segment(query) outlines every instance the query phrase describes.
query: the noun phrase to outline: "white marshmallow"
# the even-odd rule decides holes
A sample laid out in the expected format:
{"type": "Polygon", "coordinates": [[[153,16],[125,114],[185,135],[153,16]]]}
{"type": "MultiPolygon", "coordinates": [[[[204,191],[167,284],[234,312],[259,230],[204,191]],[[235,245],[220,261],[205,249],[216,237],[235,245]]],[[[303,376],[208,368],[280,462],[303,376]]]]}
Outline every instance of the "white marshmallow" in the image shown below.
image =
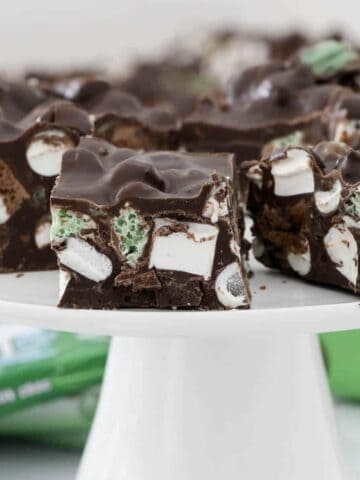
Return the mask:
{"type": "Polygon", "coordinates": [[[217,187],[213,187],[207,199],[202,213],[205,218],[210,218],[212,223],[217,223],[220,217],[228,216],[228,204],[227,195],[220,203],[216,197],[219,192],[223,191],[227,192],[227,187],[225,182],[221,182],[217,187]]]}
{"type": "Polygon", "coordinates": [[[9,220],[10,216],[6,205],[2,196],[0,196],[0,224],[4,224],[5,223],[9,220]]]}
{"type": "Polygon", "coordinates": [[[287,150],[287,157],[277,160],[272,161],[271,171],[274,178],[274,194],[281,197],[291,196],[314,192],[314,176],[312,168],[311,158],[307,152],[301,149],[293,148],[287,150]]]}
{"type": "Polygon", "coordinates": [[[333,212],[338,208],[341,198],[342,186],[340,181],[336,180],[331,190],[327,191],[319,191],[315,192],[315,203],[317,208],[321,213],[325,214],[329,214],[333,212]]]}
{"type": "Polygon", "coordinates": [[[356,285],[358,274],[358,249],[356,240],[348,228],[342,224],[332,226],[324,238],[324,242],[325,248],[331,260],[336,264],[336,268],[352,285],[356,285]]]}
{"type": "Polygon", "coordinates": [[[337,124],[335,131],[334,137],[334,141],[348,143],[356,134],[360,134],[360,120],[349,120],[345,119],[337,124]]]}
{"type": "Polygon", "coordinates": [[[247,298],[245,291],[239,264],[237,262],[233,262],[225,267],[216,278],[215,285],[215,292],[220,303],[227,308],[236,308],[242,305],[247,305],[247,298]]]}
{"type": "Polygon", "coordinates": [[[97,251],[94,247],[84,240],[72,237],[67,240],[65,248],[58,252],[58,257],[61,263],[71,269],[85,277],[95,282],[99,282],[104,280],[110,276],[112,272],[112,262],[107,256],[97,251]]]}
{"type": "Polygon", "coordinates": [[[304,276],[310,272],[311,266],[311,256],[309,244],[306,240],[306,251],[303,253],[299,253],[289,252],[287,256],[287,260],[291,268],[300,275],[304,276]]]}
{"type": "Polygon", "coordinates": [[[66,270],[60,268],[59,271],[59,302],[60,302],[62,298],[71,279],[71,273],[66,270]]]}
{"type": "Polygon", "coordinates": [[[41,249],[50,245],[50,229],[51,225],[50,222],[46,221],[37,226],[37,227],[35,231],[35,243],[38,249],[41,249]]]}
{"type": "Polygon", "coordinates": [[[26,154],[29,165],[33,171],[39,175],[48,177],[58,175],[61,170],[62,157],[65,151],[73,145],[73,143],[69,137],[61,130],[52,129],[52,130],[43,131],[35,135],[28,147],[26,154]],[[46,141],[46,138],[52,138],[53,142],[46,141]]]}
{"type": "Polygon", "coordinates": [[[202,276],[207,280],[211,277],[218,233],[218,229],[216,226],[191,222],[180,222],[168,219],[156,219],[153,234],[153,238],[149,265],[149,269],[154,267],[158,269],[180,271],[202,276]],[[175,232],[165,236],[158,235],[157,232],[162,226],[169,226],[175,223],[184,225],[187,229],[187,233],[181,232],[175,232]]]}
{"type": "Polygon", "coordinates": [[[257,165],[252,165],[254,166],[250,167],[246,174],[246,175],[261,191],[263,184],[263,177],[261,168],[257,165]]]}

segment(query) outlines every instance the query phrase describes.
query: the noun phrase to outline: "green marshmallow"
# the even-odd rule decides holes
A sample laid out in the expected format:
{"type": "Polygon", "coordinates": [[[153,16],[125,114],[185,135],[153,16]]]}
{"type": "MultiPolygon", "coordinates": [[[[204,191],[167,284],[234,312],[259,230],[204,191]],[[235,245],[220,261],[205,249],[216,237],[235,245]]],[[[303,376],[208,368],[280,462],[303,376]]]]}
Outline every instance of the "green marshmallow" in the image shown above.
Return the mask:
{"type": "Polygon", "coordinates": [[[358,188],[352,195],[349,200],[346,207],[347,212],[352,215],[360,218],[360,188],[358,188]]]}
{"type": "Polygon", "coordinates": [[[334,40],[326,40],[304,50],[299,55],[301,62],[310,67],[314,74],[318,76],[325,76],[334,74],[349,63],[359,58],[358,53],[354,50],[347,43],[334,40]]]}
{"type": "Polygon", "coordinates": [[[286,136],[281,137],[274,139],[271,143],[274,148],[279,149],[285,148],[292,145],[298,145],[302,143],[304,137],[303,132],[297,130],[286,136]]]}
{"type": "Polygon", "coordinates": [[[79,214],[63,208],[56,208],[52,210],[52,223],[51,227],[50,234],[51,241],[63,241],[68,238],[75,235],[88,228],[90,228],[91,217],[85,214],[79,214]]]}
{"type": "Polygon", "coordinates": [[[148,239],[149,227],[139,214],[133,208],[125,208],[120,211],[120,216],[113,218],[113,228],[119,240],[119,249],[127,264],[132,267],[135,267],[137,262],[143,253],[145,247],[148,239]]]}

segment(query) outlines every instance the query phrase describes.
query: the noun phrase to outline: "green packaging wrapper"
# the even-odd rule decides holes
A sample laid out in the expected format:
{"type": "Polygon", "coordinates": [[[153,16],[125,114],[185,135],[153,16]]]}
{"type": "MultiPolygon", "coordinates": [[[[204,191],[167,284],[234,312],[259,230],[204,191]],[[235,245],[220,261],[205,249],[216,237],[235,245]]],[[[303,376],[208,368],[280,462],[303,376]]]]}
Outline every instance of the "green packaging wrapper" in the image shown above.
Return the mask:
{"type": "Polygon", "coordinates": [[[327,369],[330,387],[334,396],[351,401],[360,401],[360,330],[350,331],[322,334],[320,337],[325,361],[327,369]]]}
{"type": "Polygon", "coordinates": [[[84,443],[94,415],[108,351],[109,340],[104,337],[96,337],[37,330],[11,329],[5,328],[0,334],[0,435],[37,441],[64,447],[81,448],[84,443]]]}
{"type": "MultiPolygon", "coordinates": [[[[96,407],[110,340],[104,337],[95,337],[30,329],[1,327],[0,332],[0,436],[18,438],[66,448],[82,448],[86,440],[96,407]]],[[[320,336],[332,392],[339,397],[356,401],[360,401],[360,331],[324,334],[320,336]]]]}

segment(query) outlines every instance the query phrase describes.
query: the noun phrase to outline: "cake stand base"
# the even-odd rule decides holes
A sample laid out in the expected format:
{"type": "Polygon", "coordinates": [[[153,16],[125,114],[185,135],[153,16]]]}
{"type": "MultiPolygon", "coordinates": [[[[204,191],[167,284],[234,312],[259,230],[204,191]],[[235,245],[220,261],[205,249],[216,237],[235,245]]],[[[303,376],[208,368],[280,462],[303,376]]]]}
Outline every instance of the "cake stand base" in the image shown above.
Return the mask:
{"type": "Polygon", "coordinates": [[[277,334],[253,332],[234,338],[113,338],[100,403],[79,471],[77,480],[343,480],[351,477],[345,472],[337,441],[332,407],[317,337],[312,334],[277,334]]]}

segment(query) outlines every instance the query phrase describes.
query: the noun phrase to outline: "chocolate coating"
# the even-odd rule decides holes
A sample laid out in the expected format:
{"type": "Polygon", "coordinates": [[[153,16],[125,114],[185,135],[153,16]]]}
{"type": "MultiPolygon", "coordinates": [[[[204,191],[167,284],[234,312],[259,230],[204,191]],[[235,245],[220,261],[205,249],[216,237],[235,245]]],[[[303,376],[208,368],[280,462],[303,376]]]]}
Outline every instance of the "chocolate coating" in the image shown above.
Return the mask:
{"type": "MultiPolygon", "coordinates": [[[[230,154],[194,154],[171,152],[155,152],[141,153],[127,149],[119,149],[101,139],[83,138],[77,148],[67,152],[64,156],[61,174],[54,188],[51,199],[54,218],[86,218],[86,226],[53,237],[53,247],[58,255],[60,268],[68,279],[59,303],[61,307],[110,309],[129,307],[184,308],[209,309],[248,308],[249,295],[245,272],[241,262],[241,235],[237,201],[237,185],[234,176],[234,157],[230,154]],[[186,248],[209,249],[209,234],[212,239],[216,231],[216,241],[211,248],[213,253],[209,276],[191,273],[188,259],[184,259],[184,268],[174,268],[171,257],[184,248],[184,242],[188,242],[186,248]],[[215,288],[217,279],[228,266],[236,266],[238,273],[236,286],[240,289],[241,299],[236,305],[221,303],[215,288]],[[154,246],[159,238],[167,242],[170,237],[167,253],[161,259],[161,267],[152,257],[154,246]],[[77,258],[89,254],[89,249],[97,259],[100,254],[99,267],[94,264],[90,274],[81,266],[87,263],[85,257],[77,264],[77,258]],[[207,209],[218,202],[226,201],[227,209],[213,220],[207,209]],[[132,215],[135,223],[125,236],[118,236],[115,225],[124,225],[128,221],[126,215],[132,215]],[[137,239],[132,252],[137,252],[136,259],[129,262],[124,251],[133,234],[137,239]],[[203,236],[197,241],[190,229],[193,224],[203,236]],[[74,239],[80,249],[72,254],[69,250],[74,239]],[[103,274],[103,265],[107,265],[107,274],[103,274]],[[97,267],[100,274],[92,276],[97,267]],[[138,238],[143,238],[140,250],[138,238]],[[166,223],[156,226],[159,221],[166,223]]],[[[59,220],[54,220],[55,229],[59,220]]]]}
{"type": "Polygon", "coordinates": [[[119,83],[121,88],[137,96],[144,104],[149,106],[160,105],[165,105],[171,110],[182,116],[189,114],[193,109],[198,95],[207,91],[211,85],[210,81],[202,71],[201,62],[199,58],[192,58],[188,61],[183,61],[181,56],[177,55],[172,51],[170,56],[166,56],[162,59],[154,61],[142,61],[137,64],[126,78],[119,83]]]}
{"type": "Polygon", "coordinates": [[[62,166],[61,181],[55,187],[53,193],[53,199],[59,202],[71,199],[77,203],[88,202],[99,207],[109,209],[123,205],[127,202],[140,207],[143,213],[153,213],[160,209],[168,212],[180,210],[188,214],[202,214],[199,209],[203,207],[204,199],[212,183],[212,174],[216,172],[224,177],[233,179],[233,157],[229,154],[193,154],[173,152],[157,152],[139,153],[126,149],[119,149],[104,142],[90,138],[83,138],[80,142],[78,148],[65,153],[62,166]]]}
{"type": "Polygon", "coordinates": [[[103,138],[120,147],[149,150],[156,149],[175,149],[178,144],[178,132],[179,128],[177,116],[164,108],[156,107],[145,107],[136,97],[113,86],[107,81],[94,77],[71,77],[54,80],[52,86],[51,93],[71,102],[91,115],[94,123],[94,131],[96,136],[103,138]]]}
{"type": "Polygon", "coordinates": [[[137,98],[117,88],[108,86],[108,88],[78,103],[91,114],[95,116],[95,133],[120,147],[151,149],[176,148],[178,141],[178,120],[176,115],[162,108],[154,107],[144,107],[137,98]],[[133,128],[132,133],[137,131],[138,138],[134,140],[131,135],[127,137],[127,133],[132,126],[133,128]],[[123,128],[124,135],[120,135],[123,128]]]}
{"type": "Polygon", "coordinates": [[[93,69],[84,69],[82,70],[54,71],[44,71],[40,70],[30,71],[25,74],[25,79],[31,86],[39,89],[49,96],[76,102],[89,98],[103,90],[108,88],[108,83],[104,78],[105,75],[99,70],[93,69]]]}
{"type": "Polygon", "coordinates": [[[245,71],[233,88],[233,102],[225,106],[219,106],[210,101],[204,101],[194,113],[185,119],[182,130],[182,137],[184,144],[189,150],[204,151],[229,151],[236,154],[238,165],[245,160],[259,157],[263,146],[269,142],[299,130],[303,132],[307,143],[313,143],[327,138],[328,134],[323,121],[324,113],[333,106],[345,91],[340,87],[329,85],[316,85],[313,76],[307,67],[291,69],[283,65],[276,64],[257,67],[245,71]]]}
{"type": "MultiPolygon", "coordinates": [[[[260,161],[246,162],[241,169],[249,181],[243,193],[254,224],[253,230],[258,244],[263,245],[256,258],[269,267],[276,268],[293,275],[297,273],[304,280],[340,287],[360,295],[360,264],[359,260],[360,244],[360,156],[359,152],[337,142],[323,142],[312,148],[297,147],[297,151],[303,151],[310,162],[314,183],[314,191],[306,189],[305,193],[298,193],[283,195],[277,194],[275,188],[276,181],[272,167],[274,163],[286,160],[289,149],[260,161]],[[255,170],[257,174],[256,181],[251,181],[251,174],[255,170]],[[289,255],[295,255],[297,263],[292,264],[289,255]]],[[[298,169],[289,174],[289,185],[297,185],[291,175],[300,174],[298,169]]],[[[282,176],[281,181],[286,181],[286,176],[282,176]]],[[[298,182],[305,182],[300,176],[298,182]]]]}

